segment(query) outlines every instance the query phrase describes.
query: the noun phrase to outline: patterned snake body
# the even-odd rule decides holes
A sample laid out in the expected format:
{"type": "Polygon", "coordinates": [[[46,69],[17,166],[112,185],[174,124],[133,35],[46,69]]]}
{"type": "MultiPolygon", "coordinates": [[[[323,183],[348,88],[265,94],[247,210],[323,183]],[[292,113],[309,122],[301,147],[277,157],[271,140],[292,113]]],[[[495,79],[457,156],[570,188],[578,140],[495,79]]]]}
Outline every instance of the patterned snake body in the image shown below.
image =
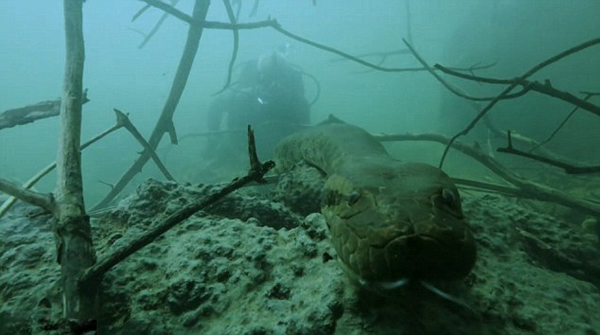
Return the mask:
{"type": "Polygon", "coordinates": [[[327,177],[324,189],[324,197],[321,209],[329,227],[332,242],[342,266],[353,280],[367,286],[378,288],[392,288],[394,284],[411,280],[454,280],[466,276],[474,265],[476,252],[472,233],[468,223],[464,220],[458,190],[450,178],[442,171],[429,165],[418,163],[402,163],[393,159],[379,142],[361,128],[343,123],[329,123],[314,127],[288,137],[276,148],[275,155],[279,170],[290,170],[298,161],[305,161],[325,172],[327,177]]]}

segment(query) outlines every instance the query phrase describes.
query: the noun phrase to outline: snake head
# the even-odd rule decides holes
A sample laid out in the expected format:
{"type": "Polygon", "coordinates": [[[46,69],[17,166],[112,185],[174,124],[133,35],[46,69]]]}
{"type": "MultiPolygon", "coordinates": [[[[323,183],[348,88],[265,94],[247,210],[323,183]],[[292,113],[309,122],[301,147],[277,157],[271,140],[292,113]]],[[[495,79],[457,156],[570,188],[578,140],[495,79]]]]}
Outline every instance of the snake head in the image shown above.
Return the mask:
{"type": "MultiPolygon", "coordinates": [[[[458,191],[451,179],[439,169],[423,164],[400,164],[386,169],[378,165],[376,175],[358,177],[350,174],[330,176],[325,185],[325,200],[322,210],[330,229],[333,244],[345,270],[360,283],[372,283],[377,287],[385,286],[376,283],[393,283],[401,281],[405,278],[430,281],[460,279],[469,273],[474,264],[476,254],[472,232],[464,217],[458,191]]],[[[363,166],[362,173],[368,173],[369,168],[363,166]]]]}

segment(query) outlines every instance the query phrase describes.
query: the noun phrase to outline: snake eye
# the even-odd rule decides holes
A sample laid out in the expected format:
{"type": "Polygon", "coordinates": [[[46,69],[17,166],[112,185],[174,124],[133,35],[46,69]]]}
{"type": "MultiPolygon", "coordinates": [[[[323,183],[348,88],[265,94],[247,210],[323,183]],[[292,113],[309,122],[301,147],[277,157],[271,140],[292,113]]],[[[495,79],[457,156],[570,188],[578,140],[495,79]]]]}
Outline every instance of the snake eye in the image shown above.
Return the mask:
{"type": "Polygon", "coordinates": [[[447,188],[443,188],[441,191],[441,197],[442,203],[446,205],[450,208],[451,208],[455,209],[460,207],[458,198],[456,194],[451,190],[447,188]]]}
{"type": "Polygon", "coordinates": [[[355,190],[353,192],[348,195],[348,204],[351,206],[355,204],[360,200],[361,196],[359,192],[355,190]]]}
{"type": "Polygon", "coordinates": [[[442,189],[442,202],[449,207],[452,208],[456,207],[457,200],[456,202],[456,197],[452,191],[446,188],[442,189]]]}

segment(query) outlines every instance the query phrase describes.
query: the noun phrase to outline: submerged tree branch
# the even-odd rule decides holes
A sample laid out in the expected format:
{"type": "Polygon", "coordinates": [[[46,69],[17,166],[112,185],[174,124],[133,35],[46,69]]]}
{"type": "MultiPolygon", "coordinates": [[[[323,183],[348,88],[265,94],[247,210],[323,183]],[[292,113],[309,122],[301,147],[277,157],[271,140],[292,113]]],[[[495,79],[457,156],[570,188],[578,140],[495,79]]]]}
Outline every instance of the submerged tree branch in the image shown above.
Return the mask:
{"type": "MultiPolygon", "coordinates": [[[[274,19],[270,19],[262,21],[247,23],[229,23],[201,20],[195,19],[184,13],[162,2],[155,0],[140,0],[161,9],[191,25],[197,25],[207,29],[217,29],[240,30],[264,28],[269,27],[288,37],[307,45],[332,53],[359,64],[379,71],[396,73],[407,72],[416,72],[427,71],[427,69],[422,67],[412,68],[393,68],[383,67],[366,61],[339,50],[320,43],[315,42],[295,34],[285,29],[274,19]]],[[[484,65],[482,66],[476,66],[468,68],[452,68],[456,71],[466,70],[470,71],[489,67],[491,65],[484,65]]]]}
{"type": "MultiPolygon", "coordinates": [[[[541,141],[534,146],[529,151],[530,153],[543,146],[552,140],[554,137],[563,127],[579,108],[578,106],[575,106],[563,120],[556,128],[545,140],[541,141]]],[[[586,95],[583,100],[586,101],[590,99],[590,98],[595,95],[588,92],[586,95]]]]}
{"type": "Polygon", "coordinates": [[[556,160],[538,155],[516,149],[513,147],[511,133],[512,132],[508,131],[507,136],[507,146],[503,148],[498,148],[497,151],[499,152],[511,154],[523,157],[544,163],[553,166],[563,169],[566,173],[571,174],[583,174],[600,173],[600,166],[591,166],[583,167],[575,166],[556,160]]]}
{"type": "MultiPolygon", "coordinates": [[[[28,106],[17,108],[7,110],[0,114],[0,129],[8,128],[20,125],[31,123],[38,120],[59,115],[60,111],[61,99],[53,100],[40,102],[36,104],[28,106]]],[[[89,101],[87,97],[87,90],[83,90],[82,105],[89,101]]]]}
{"type": "MultiPolygon", "coordinates": [[[[40,171],[34,176],[27,181],[23,186],[24,189],[29,189],[32,187],[40,180],[49,173],[56,168],[56,162],[53,162],[40,171]]],[[[118,122],[113,126],[86,142],[81,146],[80,150],[83,150],[92,144],[96,142],[111,133],[124,126],[118,122]]],[[[0,207],[0,218],[13,206],[17,199],[15,196],[10,196],[0,207]]],[[[18,198],[21,200],[26,201],[35,205],[39,205],[38,204],[30,202],[24,199],[18,198]]]]}
{"type": "Polygon", "coordinates": [[[480,120],[501,100],[506,98],[506,96],[524,80],[531,76],[545,67],[550,65],[568,56],[596,45],[600,43],[600,38],[596,38],[568,49],[538,64],[521,76],[517,78],[515,82],[513,82],[483,108],[469,124],[469,125],[452,137],[448,143],[441,157],[439,167],[442,167],[446,156],[450,147],[457,138],[461,136],[467,135],[480,120]]]}
{"type": "MultiPolygon", "coordinates": [[[[226,83],[224,84],[223,88],[213,95],[217,95],[223,92],[230,87],[233,70],[234,65],[237,57],[239,45],[239,33],[237,29],[232,29],[233,37],[233,48],[231,57],[230,62],[228,68],[226,83]]],[[[235,24],[237,20],[232,7],[229,0],[223,0],[223,3],[226,9],[227,13],[230,23],[235,24]]]]}
{"type": "MultiPolygon", "coordinates": [[[[176,138],[172,119],[173,115],[185,88],[198,48],[199,42],[203,32],[202,26],[196,25],[190,25],[186,42],[176,74],[172,84],[171,89],[160,116],[148,142],[153,149],[157,147],[165,133],[168,132],[171,136],[171,141],[176,143],[176,138]]],[[[116,197],[135,175],[139,173],[151,156],[148,151],[144,151],[120,179],[111,190],[93,209],[94,211],[107,205],[116,197]]],[[[193,11],[193,16],[194,20],[204,20],[206,16],[210,2],[209,0],[196,0],[193,11]]],[[[159,1],[143,0],[148,3],[157,2],[165,6],[169,6],[159,1]]]]}
{"type": "MultiPolygon", "coordinates": [[[[573,197],[559,190],[540,184],[523,179],[514,173],[506,169],[491,157],[475,147],[468,146],[459,142],[453,142],[450,146],[464,154],[473,158],[509,183],[519,188],[522,194],[535,199],[552,202],[571,208],[579,210],[587,214],[596,216],[600,216],[600,205],[586,200],[573,197]]],[[[373,136],[381,142],[391,141],[430,141],[439,143],[447,146],[450,145],[451,138],[436,134],[404,134],[400,135],[385,135],[373,136]]]]}
{"type": "MultiPolygon", "coordinates": [[[[144,34],[145,36],[144,40],[142,41],[138,47],[138,49],[142,49],[158,31],[164,22],[168,17],[169,15],[168,13],[164,13],[159,20],[148,34],[144,34]]],[[[133,21],[147,9],[152,6],[146,5],[133,17],[132,21],[133,21]]],[[[171,6],[175,7],[180,0],[171,0],[171,6]]]]}
{"type": "MultiPolygon", "coordinates": [[[[419,54],[406,39],[402,40],[413,55],[433,77],[437,80],[446,88],[452,93],[460,97],[468,100],[479,101],[487,101],[492,100],[496,97],[474,97],[467,94],[461,90],[455,87],[443,79],[440,75],[435,72],[435,68],[432,68],[419,54]]],[[[511,99],[515,98],[520,97],[527,93],[528,89],[525,87],[522,91],[512,94],[508,94],[502,99],[511,99]]]]}
{"type": "Polygon", "coordinates": [[[464,79],[483,83],[496,84],[516,84],[522,86],[524,90],[528,90],[533,91],[555,98],[565,101],[600,117],[600,107],[587,101],[589,97],[581,99],[568,92],[562,91],[554,88],[549,81],[542,83],[535,81],[531,81],[524,79],[520,80],[519,78],[513,79],[501,79],[489,78],[465,74],[445,67],[437,63],[434,67],[447,74],[464,79]]]}
{"type": "MultiPolygon", "coordinates": [[[[164,165],[157,155],[154,150],[152,150],[148,143],[139,132],[135,126],[131,122],[127,115],[116,109],[115,108],[116,119],[116,123],[112,126],[98,135],[81,145],[80,150],[81,151],[113,132],[123,127],[140,143],[145,150],[150,150],[152,158],[168,180],[175,181],[164,165]]],[[[56,168],[56,162],[53,162],[40,171],[23,185],[23,188],[28,189],[34,185],[46,175],[56,168]]],[[[0,207],[0,217],[2,217],[12,206],[16,201],[17,197],[11,196],[0,207]]],[[[35,205],[39,204],[30,202],[35,205]]],[[[26,201],[26,199],[20,199],[26,201]]]]}
{"type": "Polygon", "coordinates": [[[115,108],[113,109],[116,114],[119,125],[120,123],[131,134],[150,155],[153,160],[159,169],[163,174],[169,181],[175,181],[175,180],[170,173],[166,167],[162,162],[154,150],[137,129],[131,122],[125,113],[115,108]]]}
{"type": "Polygon", "coordinates": [[[32,191],[15,183],[13,183],[7,180],[0,178],[0,192],[3,192],[15,198],[26,202],[43,208],[51,213],[55,213],[56,209],[53,196],[50,194],[45,194],[32,191]]]}
{"type": "Polygon", "coordinates": [[[262,182],[264,175],[273,168],[275,163],[271,160],[261,164],[257,159],[253,132],[250,126],[248,128],[248,143],[250,162],[250,169],[246,176],[234,180],[226,186],[214,194],[190,204],[172,214],[163,221],[157,224],[150,230],[135,239],[129,244],[115,251],[98,262],[84,273],[79,282],[81,286],[86,286],[90,281],[94,281],[120,262],[150,243],[176,225],[187,219],[199,211],[215,203],[230,193],[242,187],[251,182],[262,182]]]}

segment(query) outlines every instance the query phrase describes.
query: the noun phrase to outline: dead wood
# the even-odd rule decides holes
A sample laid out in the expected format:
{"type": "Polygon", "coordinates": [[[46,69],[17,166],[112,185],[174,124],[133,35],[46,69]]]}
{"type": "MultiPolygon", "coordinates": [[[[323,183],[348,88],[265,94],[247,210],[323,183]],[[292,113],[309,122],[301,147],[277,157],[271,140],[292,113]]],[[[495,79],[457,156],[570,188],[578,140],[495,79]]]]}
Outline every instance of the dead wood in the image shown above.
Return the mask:
{"type": "Polygon", "coordinates": [[[82,24],[82,0],[64,0],[65,40],[66,59],[61,108],[61,126],[57,159],[57,184],[54,194],[56,201],[57,212],[54,228],[58,249],[57,259],[61,267],[61,281],[63,309],[63,317],[83,324],[90,320],[97,319],[96,301],[97,285],[79,287],[78,280],[85,270],[94,264],[95,256],[89,219],[85,211],[82,182],[80,141],[82,102],[83,93],[82,86],[85,53],[82,24]]]}
{"type": "MultiPolygon", "coordinates": [[[[228,66],[228,72],[226,82],[221,90],[220,90],[213,95],[217,95],[228,89],[231,83],[232,74],[235,63],[237,57],[239,45],[239,33],[237,29],[232,29],[233,37],[233,48],[231,57],[230,62],[228,66]]],[[[235,24],[237,20],[234,12],[229,0],[223,0],[223,3],[226,9],[227,13],[230,23],[235,24]]]]}
{"type": "Polygon", "coordinates": [[[551,84],[549,80],[542,83],[538,81],[532,81],[518,78],[516,79],[499,79],[470,75],[449,69],[439,64],[437,64],[433,67],[447,74],[464,79],[483,83],[496,84],[505,84],[510,85],[515,84],[524,88],[522,90],[533,91],[555,98],[559,99],[574,105],[595,115],[600,117],[600,107],[587,101],[590,97],[588,94],[588,98],[581,99],[570,93],[556,89],[551,84]]]}
{"type": "Polygon", "coordinates": [[[125,246],[113,252],[99,261],[82,276],[80,282],[80,286],[87,286],[89,282],[94,282],[114,266],[134,253],[150,243],[173,227],[187,219],[199,211],[213,204],[232,192],[252,182],[263,183],[263,176],[275,166],[274,161],[269,161],[261,163],[256,155],[253,129],[248,125],[248,143],[250,167],[249,171],[246,176],[234,180],[217,192],[205,198],[199,200],[186,206],[172,214],[163,221],[156,224],[152,229],[141,235],[125,246]]]}
{"type": "MultiPolygon", "coordinates": [[[[127,115],[115,109],[116,118],[117,120],[115,124],[98,135],[81,145],[80,149],[81,151],[113,132],[123,127],[131,133],[136,139],[146,150],[150,150],[153,159],[161,171],[168,180],[175,181],[157,155],[154,150],[152,150],[148,143],[139,132],[135,126],[131,122],[127,115]]],[[[56,161],[48,165],[25,183],[21,188],[29,189],[33,186],[46,175],[56,168],[56,161]]],[[[31,203],[26,196],[18,194],[16,195],[11,195],[0,207],[0,218],[13,206],[17,199],[19,199],[31,203]]]]}
{"type": "MultiPolygon", "coordinates": [[[[412,54],[430,73],[436,79],[446,88],[457,96],[462,97],[469,101],[470,107],[479,113],[480,107],[478,101],[486,101],[490,99],[486,97],[474,97],[469,95],[459,88],[455,87],[449,83],[440,76],[434,70],[406,40],[405,43],[412,54]]],[[[490,119],[484,116],[483,119],[485,125],[491,133],[498,137],[502,138],[506,136],[506,132],[493,125],[490,119]]],[[[526,145],[533,146],[534,148],[539,148],[544,143],[540,143],[528,137],[518,134],[513,134],[512,138],[526,145]]],[[[543,148],[541,148],[544,154],[554,159],[566,162],[570,162],[570,160],[555,153],[550,150],[543,148]]],[[[507,94],[504,99],[510,99],[519,97],[528,92],[527,88],[514,94],[507,94]]],[[[455,70],[450,70],[444,67],[442,71],[451,71],[454,73],[461,73],[455,70]]],[[[489,152],[490,156],[493,152],[489,152]]]]}
{"type": "MultiPolygon", "coordinates": [[[[436,68],[430,66],[420,55],[412,46],[407,40],[403,39],[403,41],[407,47],[413,55],[433,77],[437,80],[447,89],[452,93],[460,97],[468,100],[477,101],[488,101],[493,100],[497,97],[477,97],[471,96],[466,93],[460,89],[455,87],[443,79],[440,75],[435,72],[436,68]]],[[[507,94],[501,99],[512,99],[517,98],[522,96],[528,92],[528,88],[523,88],[522,90],[516,93],[512,94],[507,94]]],[[[472,72],[476,68],[471,68],[468,72],[472,72]]]]}
{"type": "MultiPolygon", "coordinates": [[[[59,99],[44,101],[31,105],[7,110],[0,114],[0,129],[9,128],[19,125],[27,124],[42,119],[59,115],[60,111],[61,100],[59,99]]],[[[82,103],[84,104],[90,100],[87,97],[87,89],[83,93],[82,103]]]]}
{"type": "Polygon", "coordinates": [[[391,141],[433,141],[451,147],[476,160],[509,183],[517,187],[523,196],[545,201],[553,202],[597,217],[600,216],[600,204],[594,203],[586,200],[573,197],[559,190],[540,184],[526,180],[505,168],[495,160],[477,147],[472,147],[456,141],[452,143],[450,138],[437,134],[403,134],[399,135],[375,135],[375,138],[382,142],[391,141]]]}
{"type": "Polygon", "coordinates": [[[520,150],[513,147],[511,132],[509,131],[507,134],[507,147],[498,148],[497,151],[499,152],[511,154],[523,157],[530,159],[563,169],[567,174],[585,174],[600,173],[600,166],[575,166],[551,158],[545,157],[520,150]]]}
{"type": "MultiPolygon", "coordinates": [[[[275,19],[246,23],[228,23],[211,21],[207,21],[203,19],[196,19],[174,8],[163,2],[155,0],[141,0],[174,16],[192,25],[197,25],[207,29],[244,30],[250,29],[271,28],[282,34],[299,42],[337,55],[359,64],[379,71],[395,73],[408,72],[416,72],[427,71],[425,67],[405,68],[392,68],[380,66],[366,61],[342,51],[314,41],[304,38],[285,29],[275,19]]],[[[458,71],[471,71],[490,67],[490,65],[479,65],[466,68],[451,68],[458,71]]]]}
{"type": "Polygon", "coordinates": [[[45,194],[33,191],[23,187],[18,184],[10,182],[10,181],[0,178],[0,191],[12,196],[20,199],[24,201],[43,208],[52,213],[56,211],[54,200],[52,194],[45,194]]]}
{"type": "MultiPolygon", "coordinates": [[[[547,138],[539,143],[529,150],[529,152],[533,152],[537,149],[542,147],[553,139],[556,134],[560,131],[572,116],[579,110],[579,106],[574,106],[572,110],[569,113],[563,120],[547,138]]],[[[585,101],[589,100],[591,97],[600,95],[600,93],[598,93],[584,92],[585,96],[583,99],[585,101]]]]}
{"type": "Polygon", "coordinates": [[[146,5],[136,12],[137,13],[133,16],[131,21],[134,22],[138,18],[145,12],[150,8],[152,7],[148,4],[146,5]]]}
{"type": "Polygon", "coordinates": [[[163,174],[169,181],[175,181],[175,180],[160,159],[154,150],[137,129],[130,121],[126,114],[117,109],[113,109],[116,114],[118,120],[118,124],[120,124],[129,131],[131,135],[135,138],[150,155],[153,160],[159,169],[163,174]]]}
{"type": "MultiPolygon", "coordinates": [[[[187,82],[188,77],[196,55],[203,30],[201,26],[192,24],[189,28],[186,42],[178,68],[168,97],[158,121],[152,133],[148,142],[151,148],[155,150],[166,131],[170,134],[172,144],[177,142],[172,118],[187,82]]],[[[101,208],[109,204],[121,191],[134,176],[141,171],[146,162],[150,159],[151,155],[148,151],[144,151],[138,158],[130,168],[120,179],[111,190],[94,208],[94,210],[101,208]]],[[[206,16],[210,2],[209,0],[196,0],[193,12],[193,20],[203,20],[206,16]]],[[[144,1],[150,4],[158,2],[156,1],[144,1]]],[[[158,1],[166,6],[168,5],[158,1]]]]}
{"type": "MultiPolygon", "coordinates": [[[[457,138],[461,136],[467,135],[480,120],[501,100],[506,98],[506,96],[522,82],[545,67],[557,62],[566,57],[591,47],[600,44],[600,38],[595,38],[568,49],[536,65],[505,88],[503,91],[487,104],[464,129],[452,137],[448,143],[441,157],[439,167],[443,167],[444,160],[448,152],[450,147],[457,138]]],[[[408,43],[404,40],[407,45],[408,43]]]]}
{"type": "MultiPolygon", "coordinates": [[[[138,45],[138,49],[142,49],[158,31],[164,22],[168,17],[169,15],[166,13],[164,13],[159,20],[151,30],[148,34],[144,34],[145,36],[144,40],[138,45]]],[[[147,9],[151,7],[150,5],[147,5],[140,9],[132,19],[132,21],[136,20],[140,15],[144,13],[147,9]]],[[[180,0],[171,0],[171,6],[176,6],[177,4],[180,0]]]]}

